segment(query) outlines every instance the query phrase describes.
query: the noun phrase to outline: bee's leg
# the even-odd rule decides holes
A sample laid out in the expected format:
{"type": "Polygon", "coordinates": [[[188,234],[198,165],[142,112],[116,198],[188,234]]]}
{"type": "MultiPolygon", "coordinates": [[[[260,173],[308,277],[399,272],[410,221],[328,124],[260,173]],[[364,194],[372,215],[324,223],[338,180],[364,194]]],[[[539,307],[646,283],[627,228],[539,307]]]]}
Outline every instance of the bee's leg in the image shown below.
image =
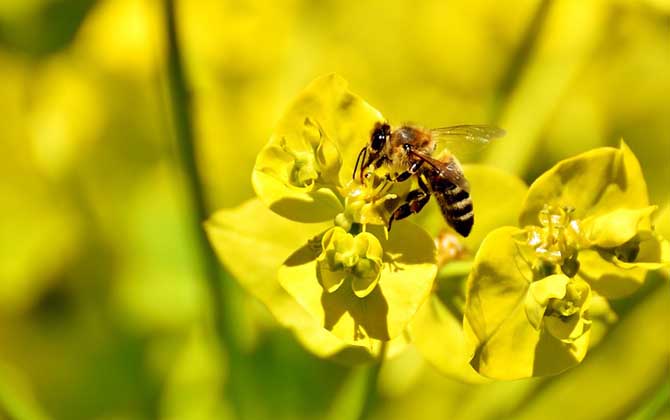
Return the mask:
{"type": "Polygon", "coordinates": [[[394,180],[396,182],[402,182],[408,179],[412,174],[410,171],[406,171],[397,175],[394,180]]]}
{"type": "Polygon", "coordinates": [[[423,191],[428,195],[432,194],[431,193],[428,187],[426,182],[424,180],[424,176],[423,174],[417,177],[418,184],[422,191],[423,191]]]}
{"type": "Polygon", "coordinates": [[[396,176],[394,180],[396,182],[402,182],[406,180],[412,175],[416,173],[423,163],[425,161],[421,160],[417,160],[412,163],[408,169],[408,170],[401,173],[396,176]]]}
{"type": "Polygon", "coordinates": [[[388,225],[388,229],[390,232],[393,220],[400,220],[417,213],[421,211],[423,207],[427,204],[430,198],[430,193],[422,188],[410,191],[407,196],[406,203],[397,208],[391,215],[388,225]]]}
{"type": "Polygon", "coordinates": [[[365,161],[367,156],[367,146],[362,148],[357,157],[354,169],[352,175],[352,179],[356,179],[356,174],[360,164],[361,166],[360,177],[362,181],[362,176],[364,168],[362,167],[365,165],[365,161]]]}

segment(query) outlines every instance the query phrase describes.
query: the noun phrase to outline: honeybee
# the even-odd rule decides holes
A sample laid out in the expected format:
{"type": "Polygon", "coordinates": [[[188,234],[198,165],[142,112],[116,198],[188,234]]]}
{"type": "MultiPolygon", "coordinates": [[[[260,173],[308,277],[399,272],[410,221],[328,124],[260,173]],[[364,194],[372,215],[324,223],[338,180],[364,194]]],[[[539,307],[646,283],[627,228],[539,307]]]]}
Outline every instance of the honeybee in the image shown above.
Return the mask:
{"type": "Polygon", "coordinates": [[[388,222],[389,231],[393,221],[403,219],[422,210],[429,200],[431,196],[435,196],[446,222],[457,232],[464,237],[468,236],[474,223],[474,213],[469,186],[458,160],[451,152],[449,145],[455,145],[460,141],[465,143],[486,144],[492,140],[505,135],[505,131],[497,127],[488,125],[462,125],[432,129],[426,129],[406,124],[394,130],[386,123],[377,123],[372,131],[369,143],[363,147],[358,155],[352,177],[360,176],[360,183],[364,180],[365,174],[382,167],[386,168],[386,180],[393,182],[402,182],[413,176],[417,179],[418,187],[407,194],[406,202],[393,211],[388,222]]]}

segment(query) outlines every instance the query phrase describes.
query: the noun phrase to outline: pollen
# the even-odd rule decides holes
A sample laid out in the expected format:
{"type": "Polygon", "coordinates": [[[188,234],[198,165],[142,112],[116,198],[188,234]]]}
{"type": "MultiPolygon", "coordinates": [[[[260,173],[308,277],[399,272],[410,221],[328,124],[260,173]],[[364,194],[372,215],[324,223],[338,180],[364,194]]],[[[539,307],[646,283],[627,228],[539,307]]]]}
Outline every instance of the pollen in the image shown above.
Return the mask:
{"type": "Polygon", "coordinates": [[[574,210],[568,207],[562,207],[546,204],[537,216],[541,226],[530,226],[525,228],[525,237],[522,241],[523,245],[530,247],[537,266],[560,266],[562,271],[567,275],[571,277],[575,275],[574,265],[578,264],[577,257],[583,240],[579,221],[573,218],[574,210]]]}

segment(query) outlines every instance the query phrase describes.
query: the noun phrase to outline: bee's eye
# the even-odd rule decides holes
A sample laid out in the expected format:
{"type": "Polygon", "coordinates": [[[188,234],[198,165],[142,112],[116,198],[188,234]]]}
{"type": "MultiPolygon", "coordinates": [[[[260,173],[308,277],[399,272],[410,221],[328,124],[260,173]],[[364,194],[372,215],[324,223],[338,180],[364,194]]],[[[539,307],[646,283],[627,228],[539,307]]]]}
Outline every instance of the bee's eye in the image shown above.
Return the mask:
{"type": "Polygon", "coordinates": [[[380,151],[383,147],[386,141],[386,135],[382,129],[377,129],[373,132],[371,142],[371,147],[373,151],[380,151]]]}

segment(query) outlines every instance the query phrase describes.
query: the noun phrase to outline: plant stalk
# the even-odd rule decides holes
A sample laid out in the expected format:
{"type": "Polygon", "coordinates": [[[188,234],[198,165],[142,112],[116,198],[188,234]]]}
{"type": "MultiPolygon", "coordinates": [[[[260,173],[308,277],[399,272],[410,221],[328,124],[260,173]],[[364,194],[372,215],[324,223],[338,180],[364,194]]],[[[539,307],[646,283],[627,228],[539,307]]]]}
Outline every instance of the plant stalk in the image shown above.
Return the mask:
{"type": "Polygon", "coordinates": [[[193,208],[191,224],[195,234],[203,279],[210,299],[211,318],[215,332],[227,356],[228,376],[226,390],[230,401],[239,418],[243,418],[243,399],[245,395],[254,395],[245,391],[248,384],[245,365],[245,358],[236,332],[238,327],[234,310],[237,290],[231,276],[222,269],[210,245],[202,224],[209,216],[206,204],[205,194],[198,175],[195,146],[195,139],[192,116],[192,99],[185,74],[184,61],[179,43],[174,0],[164,0],[164,12],[167,35],[167,86],[175,137],[190,202],[193,208]]]}
{"type": "Polygon", "coordinates": [[[373,410],[379,399],[378,389],[379,375],[384,360],[386,356],[386,350],[387,344],[383,343],[376,361],[373,365],[367,368],[368,370],[365,379],[365,396],[359,418],[361,420],[365,420],[369,418],[373,410]]]}

